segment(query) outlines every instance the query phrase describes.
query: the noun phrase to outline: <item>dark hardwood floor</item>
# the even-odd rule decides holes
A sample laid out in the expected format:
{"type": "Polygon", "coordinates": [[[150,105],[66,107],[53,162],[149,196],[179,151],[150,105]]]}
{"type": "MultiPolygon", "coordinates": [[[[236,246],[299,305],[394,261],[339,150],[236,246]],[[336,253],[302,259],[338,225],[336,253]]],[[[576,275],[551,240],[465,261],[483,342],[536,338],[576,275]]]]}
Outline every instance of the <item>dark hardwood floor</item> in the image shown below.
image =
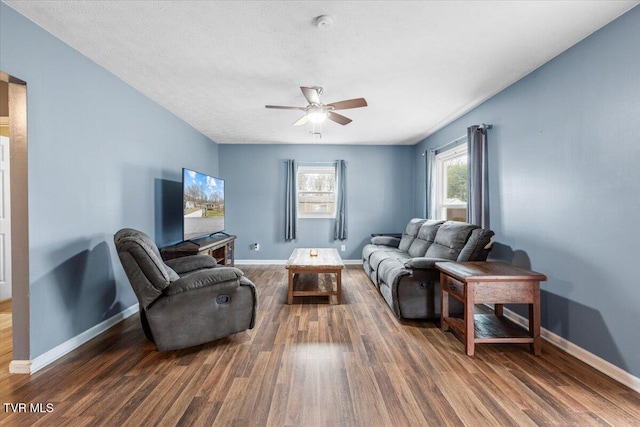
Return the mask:
{"type": "Polygon", "coordinates": [[[179,351],[159,353],[145,339],[136,314],[33,376],[12,375],[0,380],[1,403],[41,403],[44,413],[15,413],[0,407],[0,425],[94,426],[147,425],[302,426],[476,426],[513,425],[640,426],[640,395],[621,385],[551,345],[544,343],[541,356],[533,356],[526,345],[478,345],[475,357],[466,357],[462,344],[453,334],[440,332],[436,324],[427,322],[399,323],[359,266],[348,266],[343,275],[343,305],[327,305],[322,298],[286,305],[287,278],[284,266],[240,266],[257,285],[260,299],[257,326],[252,330],[197,347],[179,351]]]}
{"type": "Polygon", "coordinates": [[[12,359],[13,346],[12,339],[12,299],[7,299],[0,302],[0,380],[8,376],[9,365],[12,359]]]}

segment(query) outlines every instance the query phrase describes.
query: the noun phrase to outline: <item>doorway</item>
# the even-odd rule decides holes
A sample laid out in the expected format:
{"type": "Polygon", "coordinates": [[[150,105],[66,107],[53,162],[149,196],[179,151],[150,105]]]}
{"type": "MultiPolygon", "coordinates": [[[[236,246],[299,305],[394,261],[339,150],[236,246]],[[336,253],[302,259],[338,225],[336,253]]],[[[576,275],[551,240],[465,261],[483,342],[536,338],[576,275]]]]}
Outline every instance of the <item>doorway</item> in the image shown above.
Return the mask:
{"type": "Polygon", "coordinates": [[[10,134],[9,123],[9,113],[8,82],[0,81],[0,378],[9,373],[9,365],[13,356],[12,329],[11,288],[11,254],[10,211],[10,171],[9,138],[10,134]]]}
{"type": "Polygon", "coordinates": [[[27,87],[24,81],[0,71],[0,134],[0,181],[0,282],[0,358],[0,378],[13,373],[30,373],[29,310],[29,268],[27,150],[27,87]]]}
{"type": "MultiPolygon", "coordinates": [[[[11,240],[10,217],[10,171],[9,138],[10,133],[9,124],[9,115],[8,82],[0,81],[0,304],[11,299],[11,240]]],[[[5,323],[0,319],[0,329],[3,329],[1,325],[5,323]]]]}

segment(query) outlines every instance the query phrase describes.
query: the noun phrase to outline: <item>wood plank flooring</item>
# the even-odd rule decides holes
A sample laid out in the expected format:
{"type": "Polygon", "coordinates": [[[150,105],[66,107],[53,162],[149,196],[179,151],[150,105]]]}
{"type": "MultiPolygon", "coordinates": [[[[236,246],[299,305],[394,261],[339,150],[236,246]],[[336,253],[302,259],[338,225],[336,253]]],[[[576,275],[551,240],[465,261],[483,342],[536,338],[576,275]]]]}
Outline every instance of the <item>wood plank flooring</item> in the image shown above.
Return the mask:
{"type": "Polygon", "coordinates": [[[640,426],[640,395],[623,386],[545,342],[540,357],[531,355],[527,345],[479,344],[474,357],[466,357],[462,343],[452,333],[443,333],[434,322],[398,322],[359,266],[349,266],[343,273],[343,305],[327,305],[324,298],[295,299],[293,305],[286,305],[287,277],[284,266],[241,266],[246,275],[256,283],[259,296],[259,312],[256,328],[212,343],[180,351],[159,353],[144,337],[136,314],[33,376],[13,375],[0,380],[0,403],[52,404],[51,413],[15,413],[0,406],[0,425],[21,426],[25,425],[190,426],[478,426],[513,425],[640,426]]]}
{"type": "Polygon", "coordinates": [[[8,371],[10,363],[12,359],[13,348],[12,335],[12,299],[7,299],[0,302],[0,380],[9,376],[8,371]]]}

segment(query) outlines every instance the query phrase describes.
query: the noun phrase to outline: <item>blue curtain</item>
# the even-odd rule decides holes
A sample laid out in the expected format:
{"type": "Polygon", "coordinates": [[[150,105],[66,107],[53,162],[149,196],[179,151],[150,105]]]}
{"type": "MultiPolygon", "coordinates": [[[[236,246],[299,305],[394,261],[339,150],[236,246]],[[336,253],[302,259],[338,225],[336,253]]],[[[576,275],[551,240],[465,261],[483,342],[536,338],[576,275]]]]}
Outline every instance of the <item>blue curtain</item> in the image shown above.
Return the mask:
{"type": "Polygon", "coordinates": [[[296,198],[297,192],[296,190],[297,186],[296,180],[297,172],[297,165],[295,160],[286,160],[286,170],[285,181],[286,185],[285,192],[286,190],[285,199],[285,241],[295,240],[297,236],[297,202],[296,198]]]}
{"type": "Polygon", "coordinates": [[[425,218],[430,219],[436,219],[436,199],[435,176],[435,166],[436,154],[435,150],[427,150],[425,157],[426,157],[426,195],[425,218]]]}
{"type": "Polygon", "coordinates": [[[489,226],[488,215],[487,172],[487,160],[486,147],[487,141],[486,134],[486,130],[491,125],[485,125],[481,126],[472,126],[467,129],[468,173],[468,186],[469,190],[468,195],[467,222],[486,228],[489,226]]]}
{"type": "Polygon", "coordinates": [[[336,218],[334,234],[334,240],[347,240],[347,220],[346,197],[346,163],[343,159],[336,162],[336,171],[338,188],[337,189],[337,195],[336,218]]]}

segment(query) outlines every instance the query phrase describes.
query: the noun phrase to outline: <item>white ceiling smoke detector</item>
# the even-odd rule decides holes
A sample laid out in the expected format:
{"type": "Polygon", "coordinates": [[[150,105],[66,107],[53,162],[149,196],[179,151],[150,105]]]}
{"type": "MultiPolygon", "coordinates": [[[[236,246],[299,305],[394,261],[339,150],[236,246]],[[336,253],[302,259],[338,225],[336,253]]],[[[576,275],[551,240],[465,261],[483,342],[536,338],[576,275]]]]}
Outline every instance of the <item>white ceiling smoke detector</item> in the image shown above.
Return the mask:
{"type": "Polygon", "coordinates": [[[322,15],[315,18],[314,22],[317,27],[321,30],[327,30],[331,28],[333,24],[333,19],[331,16],[327,15],[322,15]]]}

